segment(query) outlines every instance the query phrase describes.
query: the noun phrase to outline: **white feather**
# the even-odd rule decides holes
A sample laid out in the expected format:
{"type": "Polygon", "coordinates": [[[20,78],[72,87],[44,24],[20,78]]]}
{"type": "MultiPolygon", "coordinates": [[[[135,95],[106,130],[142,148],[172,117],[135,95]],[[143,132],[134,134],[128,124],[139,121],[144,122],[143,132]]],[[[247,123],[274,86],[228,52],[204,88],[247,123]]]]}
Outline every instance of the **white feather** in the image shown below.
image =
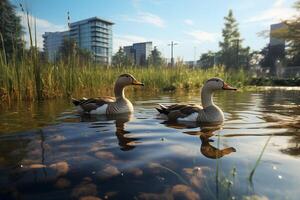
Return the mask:
{"type": "Polygon", "coordinates": [[[157,104],[162,108],[166,109],[168,108],[164,105],[159,103],[157,104]]]}
{"type": "Polygon", "coordinates": [[[99,114],[97,115],[102,114],[106,114],[106,112],[108,105],[106,104],[103,105],[94,110],[90,111],[90,114],[99,114]]]}
{"type": "Polygon", "coordinates": [[[191,121],[189,122],[193,121],[197,121],[198,113],[199,112],[195,112],[191,114],[186,117],[182,118],[179,118],[176,120],[181,121],[191,121]]]}

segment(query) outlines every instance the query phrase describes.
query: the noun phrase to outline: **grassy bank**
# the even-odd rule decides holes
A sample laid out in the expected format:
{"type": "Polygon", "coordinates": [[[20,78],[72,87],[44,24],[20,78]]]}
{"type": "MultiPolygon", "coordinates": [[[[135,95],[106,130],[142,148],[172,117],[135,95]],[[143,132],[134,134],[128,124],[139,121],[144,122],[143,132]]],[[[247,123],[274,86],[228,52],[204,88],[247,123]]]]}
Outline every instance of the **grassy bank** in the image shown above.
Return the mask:
{"type": "Polygon", "coordinates": [[[205,80],[212,77],[218,77],[222,78],[231,84],[238,87],[245,85],[249,81],[247,74],[243,71],[229,72],[225,72],[222,67],[211,68],[206,70],[196,69],[190,69],[184,66],[180,66],[173,68],[163,67],[110,67],[98,66],[91,64],[82,65],[71,63],[62,63],[54,64],[38,62],[24,61],[25,62],[14,63],[14,62],[6,64],[2,62],[0,65],[0,97],[1,101],[21,100],[36,100],[39,92],[43,99],[88,95],[106,95],[111,94],[114,82],[121,73],[132,73],[137,79],[142,81],[145,85],[144,91],[152,90],[173,91],[179,89],[184,89],[186,90],[200,88],[205,80]],[[40,68],[37,73],[36,68],[40,68]]]}
{"type": "Polygon", "coordinates": [[[299,77],[291,78],[283,78],[265,77],[261,77],[259,78],[252,78],[249,83],[250,85],[261,86],[300,86],[300,79],[299,77]]]}

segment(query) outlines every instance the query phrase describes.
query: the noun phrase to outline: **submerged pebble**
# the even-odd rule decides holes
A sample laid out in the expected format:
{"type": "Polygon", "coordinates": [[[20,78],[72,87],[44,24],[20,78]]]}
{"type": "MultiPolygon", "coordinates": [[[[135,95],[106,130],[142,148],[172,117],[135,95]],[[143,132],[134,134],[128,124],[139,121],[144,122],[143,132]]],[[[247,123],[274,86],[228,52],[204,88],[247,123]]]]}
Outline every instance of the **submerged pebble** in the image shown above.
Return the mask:
{"type": "Polygon", "coordinates": [[[171,191],[174,198],[175,199],[179,199],[194,200],[198,200],[200,199],[199,195],[195,192],[188,186],[180,184],[178,184],[173,187],[171,191]]]}
{"type": "Polygon", "coordinates": [[[140,176],[144,175],[143,174],[143,171],[139,168],[131,168],[126,171],[132,174],[137,177],[140,176]]]}
{"type": "Polygon", "coordinates": [[[31,169],[36,169],[45,168],[46,166],[47,165],[39,164],[32,164],[27,167],[31,169]]]}
{"type": "Polygon", "coordinates": [[[60,176],[67,174],[69,170],[69,166],[67,162],[63,161],[59,162],[49,165],[51,166],[49,167],[57,171],[57,175],[60,176]]]}
{"type": "Polygon", "coordinates": [[[92,184],[92,179],[88,177],[85,177],[80,184],[76,186],[75,187],[72,191],[71,196],[72,199],[78,199],[87,198],[84,200],[88,200],[89,197],[90,199],[91,200],[94,198],[96,200],[95,198],[99,198],[97,196],[98,190],[97,192],[97,187],[93,182],[92,184]]]}
{"type": "Polygon", "coordinates": [[[82,197],[78,200],[101,200],[101,199],[95,196],[85,196],[83,197],[82,197]]]}
{"type": "Polygon", "coordinates": [[[49,140],[55,142],[64,141],[66,139],[65,136],[59,135],[55,135],[49,140]]]}
{"type": "Polygon", "coordinates": [[[97,173],[97,177],[100,178],[108,178],[120,175],[121,173],[118,168],[112,165],[106,165],[106,167],[98,172],[97,173]]]}
{"type": "Polygon", "coordinates": [[[71,184],[71,183],[68,179],[64,178],[60,178],[56,181],[55,186],[55,187],[60,189],[64,189],[70,186],[71,184]]]}
{"type": "Polygon", "coordinates": [[[99,151],[95,153],[95,156],[100,159],[107,159],[114,160],[115,158],[114,154],[110,152],[100,151],[99,151]]]}

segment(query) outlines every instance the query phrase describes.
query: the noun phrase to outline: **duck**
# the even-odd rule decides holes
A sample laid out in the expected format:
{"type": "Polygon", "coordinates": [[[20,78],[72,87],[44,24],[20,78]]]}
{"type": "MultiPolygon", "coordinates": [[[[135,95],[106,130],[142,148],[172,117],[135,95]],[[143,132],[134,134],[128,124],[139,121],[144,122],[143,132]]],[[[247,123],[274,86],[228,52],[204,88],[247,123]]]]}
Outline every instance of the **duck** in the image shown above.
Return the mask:
{"type": "Polygon", "coordinates": [[[78,112],[82,114],[103,115],[112,115],[128,113],[133,113],[134,109],[132,103],[125,96],[124,90],[128,86],[144,86],[144,84],[136,79],[133,75],[126,73],[119,76],[115,83],[114,88],[114,93],[115,97],[109,97],[111,96],[92,98],[86,98],[78,99],[72,98],[72,102],[76,107],[78,112]]]}
{"type": "Polygon", "coordinates": [[[159,113],[167,117],[167,121],[186,122],[209,123],[223,123],[224,119],[224,115],[222,110],[218,106],[214,104],[213,99],[213,93],[220,90],[225,90],[229,91],[232,90],[236,91],[238,89],[231,86],[226,83],[220,78],[214,77],[216,78],[211,78],[207,80],[202,88],[201,93],[201,98],[202,106],[195,104],[181,104],[165,105],[159,104],[159,108],[156,108],[159,113]]]}

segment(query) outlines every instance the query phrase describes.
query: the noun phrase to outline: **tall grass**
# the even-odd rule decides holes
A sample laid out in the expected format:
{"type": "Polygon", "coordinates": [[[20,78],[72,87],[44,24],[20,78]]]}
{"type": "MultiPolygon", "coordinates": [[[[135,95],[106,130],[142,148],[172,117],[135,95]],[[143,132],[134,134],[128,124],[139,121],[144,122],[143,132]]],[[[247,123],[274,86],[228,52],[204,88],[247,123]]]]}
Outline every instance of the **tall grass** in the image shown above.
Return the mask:
{"type": "Polygon", "coordinates": [[[242,86],[247,82],[248,78],[244,71],[232,72],[225,72],[222,67],[216,67],[205,70],[197,69],[190,69],[183,66],[179,66],[174,68],[162,67],[158,68],[152,67],[110,67],[100,66],[90,63],[80,66],[73,62],[67,63],[61,62],[53,64],[33,59],[24,58],[21,61],[13,63],[0,62],[0,97],[2,101],[7,101],[15,99],[22,100],[33,100],[41,98],[45,99],[62,97],[77,96],[81,94],[90,95],[97,95],[110,94],[114,83],[118,76],[123,73],[132,73],[136,78],[144,83],[147,90],[157,90],[172,91],[178,89],[183,89],[187,90],[201,87],[204,81],[212,77],[218,77],[222,78],[234,86],[242,86]]]}

